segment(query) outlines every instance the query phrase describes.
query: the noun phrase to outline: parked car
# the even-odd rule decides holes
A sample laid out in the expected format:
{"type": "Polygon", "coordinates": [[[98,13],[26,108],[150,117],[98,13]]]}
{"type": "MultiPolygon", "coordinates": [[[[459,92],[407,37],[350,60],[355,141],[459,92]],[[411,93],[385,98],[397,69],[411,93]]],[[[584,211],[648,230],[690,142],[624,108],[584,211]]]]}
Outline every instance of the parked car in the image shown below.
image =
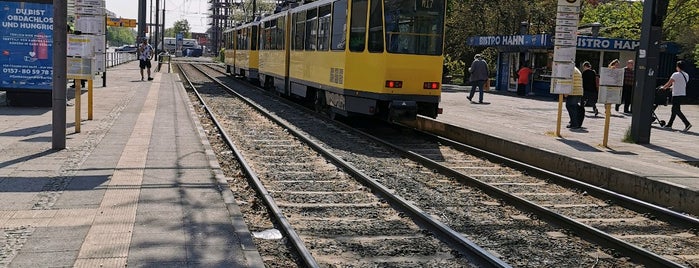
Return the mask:
{"type": "Polygon", "coordinates": [[[124,45],[115,49],[116,52],[124,52],[129,53],[136,52],[137,50],[137,46],[135,45],[124,45]]]}

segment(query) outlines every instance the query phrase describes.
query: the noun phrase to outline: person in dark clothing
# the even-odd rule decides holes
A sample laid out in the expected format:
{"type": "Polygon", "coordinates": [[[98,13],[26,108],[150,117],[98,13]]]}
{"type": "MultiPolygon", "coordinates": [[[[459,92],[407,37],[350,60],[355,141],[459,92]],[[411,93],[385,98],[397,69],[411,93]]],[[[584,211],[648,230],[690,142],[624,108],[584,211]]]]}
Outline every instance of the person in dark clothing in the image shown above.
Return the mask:
{"type": "Polygon", "coordinates": [[[583,94],[583,107],[592,107],[594,113],[596,117],[599,113],[596,105],[598,94],[598,77],[596,73],[592,68],[591,64],[587,60],[583,64],[582,78],[583,94]]]}
{"type": "MultiPolygon", "coordinates": [[[[631,113],[631,105],[635,80],[634,73],[634,60],[628,60],[625,68],[624,66],[624,77],[622,91],[622,102],[624,105],[623,113],[631,113]]],[[[615,109],[618,113],[620,104],[616,104],[615,109]]]]}
{"type": "Polygon", "coordinates": [[[478,103],[483,103],[483,95],[484,85],[488,77],[488,67],[486,61],[483,59],[481,54],[476,54],[469,70],[470,74],[471,90],[467,99],[472,102],[475,92],[477,86],[479,90],[479,99],[478,103]]]}

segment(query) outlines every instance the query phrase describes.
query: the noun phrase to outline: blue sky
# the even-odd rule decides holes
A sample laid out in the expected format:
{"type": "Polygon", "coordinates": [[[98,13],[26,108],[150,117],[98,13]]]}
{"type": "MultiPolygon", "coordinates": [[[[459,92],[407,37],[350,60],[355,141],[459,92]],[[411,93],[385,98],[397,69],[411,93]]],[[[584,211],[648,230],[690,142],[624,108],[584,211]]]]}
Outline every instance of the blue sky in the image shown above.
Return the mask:
{"type": "MultiPolygon", "coordinates": [[[[174,21],[185,19],[189,22],[193,32],[205,32],[208,27],[208,5],[207,0],[164,0],[166,3],[166,28],[172,27],[174,21]]],[[[114,12],[118,16],[123,18],[138,19],[138,0],[106,0],[106,8],[110,11],[114,12]]],[[[147,0],[146,3],[148,12],[150,11],[151,0],[147,0]]],[[[146,17],[148,22],[150,18],[149,12],[146,17]]],[[[155,9],[155,0],[153,0],[153,9],[155,9]]],[[[161,5],[160,9],[162,9],[163,0],[161,0],[161,5]]],[[[155,20],[155,14],[152,19],[155,20]]]]}

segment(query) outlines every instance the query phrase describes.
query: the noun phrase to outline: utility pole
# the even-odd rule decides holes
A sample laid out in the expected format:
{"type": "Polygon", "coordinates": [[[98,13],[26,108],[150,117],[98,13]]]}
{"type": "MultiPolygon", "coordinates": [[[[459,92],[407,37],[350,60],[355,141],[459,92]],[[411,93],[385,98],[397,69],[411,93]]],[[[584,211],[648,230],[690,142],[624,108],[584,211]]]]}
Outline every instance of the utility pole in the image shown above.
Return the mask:
{"type": "MultiPolygon", "coordinates": [[[[160,0],[156,0],[155,9],[155,37],[154,39],[156,51],[157,52],[155,56],[157,62],[159,59],[159,55],[157,54],[161,52],[159,51],[158,50],[158,46],[160,31],[160,25],[159,12],[160,14],[159,8],[159,4],[160,0]]],[[[164,45],[163,43],[163,47],[164,49],[164,45]]]]}
{"type": "Polygon", "coordinates": [[[636,56],[635,79],[635,89],[633,93],[631,135],[634,142],[638,144],[648,144],[650,141],[650,135],[652,119],[652,113],[659,62],[659,55],[662,38],[662,26],[667,10],[669,0],[645,0],[643,6],[643,18],[641,28],[641,40],[639,49],[636,56]]]}
{"type": "Polygon", "coordinates": [[[52,102],[52,148],[55,150],[61,150],[66,148],[66,101],[67,49],[67,0],[53,0],[53,41],[52,45],[53,49],[52,102]]]}
{"type": "Polygon", "coordinates": [[[146,0],[139,0],[138,5],[138,13],[137,36],[138,38],[137,43],[141,42],[142,38],[145,38],[146,20],[146,0]]]}

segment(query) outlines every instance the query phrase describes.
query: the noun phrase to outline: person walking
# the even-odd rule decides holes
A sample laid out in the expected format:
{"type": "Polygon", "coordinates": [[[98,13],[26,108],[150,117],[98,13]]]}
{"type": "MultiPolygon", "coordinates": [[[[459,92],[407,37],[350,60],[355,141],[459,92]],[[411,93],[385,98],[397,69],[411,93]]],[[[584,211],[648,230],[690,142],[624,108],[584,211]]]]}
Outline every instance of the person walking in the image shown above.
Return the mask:
{"type": "Polygon", "coordinates": [[[488,79],[488,66],[485,60],[483,59],[481,54],[476,54],[470,68],[468,69],[471,74],[469,80],[471,84],[471,89],[468,99],[469,101],[473,102],[472,97],[473,99],[475,92],[477,86],[479,90],[479,99],[478,103],[483,103],[483,93],[485,81],[488,79]]]}
{"type": "Polygon", "coordinates": [[[526,89],[529,83],[531,74],[533,73],[531,68],[528,67],[528,63],[524,62],[520,67],[520,68],[517,73],[517,95],[520,96],[525,96],[526,94],[526,89]]]}
{"type": "Polygon", "coordinates": [[[569,114],[570,119],[570,123],[565,127],[572,129],[578,129],[582,128],[582,124],[584,119],[584,108],[581,103],[583,92],[582,74],[578,68],[574,66],[573,81],[573,89],[571,93],[566,98],[566,108],[569,114]]]}
{"type": "Polygon", "coordinates": [[[593,69],[589,61],[585,61],[582,66],[583,67],[582,76],[583,98],[584,107],[592,107],[595,116],[597,116],[599,112],[596,106],[597,99],[598,95],[598,84],[599,80],[596,73],[593,69]]]}
{"type": "Polygon", "coordinates": [[[665,90],[672,87],[672,101],[671,116],[668,122],[664,127],[671,129],[674,121],[677,116],[682,120],[686,127],[681,132],[687,132],[692,126],[685,116],[681,110],[681,103],[685,97],[687,85],[689,80],[689,75],[684,71],[685,65],[684,61],[679,60],[676,64],[676,72],[673,73],[670,78],[665,85],[661,86],[661,89],[665,90]]]}
{"type": "Polygon", "coordinates": [[[153,47],[148,43],[148,39],[144,37],[138,49],[139,67],[140,67],[141,81],[144,81],[144,68],[145,70],[147,67],[148,81],[154,80],[151,76],[151,60],[153,56],[153,47]]]}
{"type": "MultiPolygon", "coordinates": [[[[635,81],[634,64],[634,60],[628,60],[625,68],[624,66],[624,76],[622,92],[622,102],[624,105],[623,113],[631,113],[631,104],[633,96],[633,92],[635,81]]],[[[618,112],[621,104],[616,104],[614,109],[618,112]]]]}

